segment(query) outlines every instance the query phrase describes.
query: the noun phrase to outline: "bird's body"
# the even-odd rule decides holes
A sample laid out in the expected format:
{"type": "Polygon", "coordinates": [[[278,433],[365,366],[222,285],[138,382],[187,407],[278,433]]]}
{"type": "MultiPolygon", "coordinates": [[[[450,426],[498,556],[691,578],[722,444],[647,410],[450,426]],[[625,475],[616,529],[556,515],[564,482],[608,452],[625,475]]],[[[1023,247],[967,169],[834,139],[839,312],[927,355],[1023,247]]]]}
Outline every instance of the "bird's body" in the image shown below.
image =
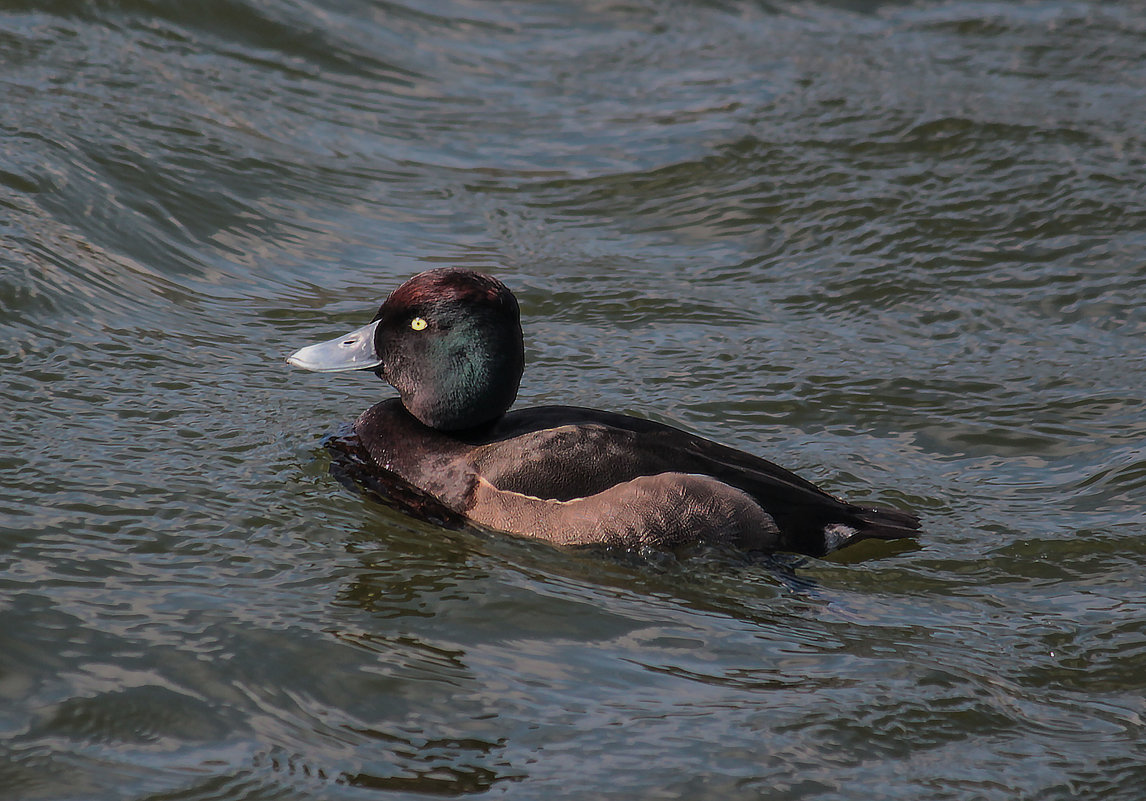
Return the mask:
{"type": "Polygon", "coordinates": [[[790,472],[763,459],[659,423],[588,408],[549,406],[506,412],[516,393],[524,362],[517,302],[500,281],[470,271],[445,268],[417,275],[390,296],[371,325],[348,336],[295,353],[291,362],[310,369],[331,370],[339,359],[352,363],[345,369],[374,369],[398,389],[401,397],[376,404],[358,417],[353,430],[376,467],[430,496],[454,514],[488,528],[565,545],[601,544],[628,547],[672,547],[699,542],[726,543],[757,551],[787,550],[820,556],[861,539],[894,539],[916,535],[920,524],[910,512],[858,506],[836,498],[790,472]]]}

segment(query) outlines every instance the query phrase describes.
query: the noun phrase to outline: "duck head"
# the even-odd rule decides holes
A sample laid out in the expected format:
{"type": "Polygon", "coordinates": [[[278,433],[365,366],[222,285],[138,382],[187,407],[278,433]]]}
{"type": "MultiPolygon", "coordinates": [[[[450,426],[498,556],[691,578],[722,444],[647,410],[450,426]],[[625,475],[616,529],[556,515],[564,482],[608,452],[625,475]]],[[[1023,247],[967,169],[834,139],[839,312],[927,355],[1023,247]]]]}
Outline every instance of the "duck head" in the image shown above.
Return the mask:
{"type": "Polygon", "coordinates": [[[420,273],[395,289],[381,306],[371,323],[341,337],[299,349],[287,359],[288,363],[307,370],[325,372],[371,370],[397,389],[404,407],[423,424],[439,430],[464,430],[493,420],[505,413],[515,400],[524,366],[524,350],[518,303],[507,287],[495,278],[465,269],[442,268],[420,273]]]}

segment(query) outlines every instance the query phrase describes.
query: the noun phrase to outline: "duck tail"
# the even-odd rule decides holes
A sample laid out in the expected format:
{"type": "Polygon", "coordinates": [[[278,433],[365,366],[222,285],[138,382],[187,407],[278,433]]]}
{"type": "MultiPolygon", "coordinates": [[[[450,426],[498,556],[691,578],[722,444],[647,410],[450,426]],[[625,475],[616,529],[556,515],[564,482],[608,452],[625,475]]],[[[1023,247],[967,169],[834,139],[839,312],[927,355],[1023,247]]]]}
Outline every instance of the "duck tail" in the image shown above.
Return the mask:
{"type": "Polygon", "coordinates": [[[892,540],[917,537],[920,533],[921,525],[919,517],[912,513],[896,509],[861,507],[855,507],[852,518],[848,523],[836,523],[824,527],[824,552],[829,553],[866,539],[892,540]]]}
{"type": "Polygon", "coordinates": [[[892,539],[898,539],[918,536],[921,529],[921,523],[919,517],[912,513],[897,509],[879,508],[862,508],[857,516],[860,526],[860,533],[863,538],[892,539]]]}

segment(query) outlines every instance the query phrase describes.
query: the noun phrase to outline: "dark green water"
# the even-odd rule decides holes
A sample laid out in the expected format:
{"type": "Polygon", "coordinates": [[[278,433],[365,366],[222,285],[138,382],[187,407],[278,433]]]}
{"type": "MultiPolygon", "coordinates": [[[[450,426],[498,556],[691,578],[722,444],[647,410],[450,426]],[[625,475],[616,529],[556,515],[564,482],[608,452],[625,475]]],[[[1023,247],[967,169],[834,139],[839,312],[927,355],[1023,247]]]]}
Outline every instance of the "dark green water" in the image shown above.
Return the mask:
{"type": "Polygon", "coordinates": [[[575,0],[532,2],[309,0],[0,0],[0,799],[408,799],[436,795],[531,799],[1142,799],[1146,780],[1146,9],[1142,3],[1054,2],[784,3],[575,0]],[[919,549],[873,545],[827,560],[662,559],[573,553],[499,536],[437,530],[355,495],[330,478],[322,438],[389,391],[372,377],[304,375],[282,364],[290,350],[368,322],[378,300],[409,274],[447,263],[493,272],[522,300],[529,364],[518,404],[575,403],[660,419],[778,461],[841,495],[917,509],[927,524],[919,549]]]}

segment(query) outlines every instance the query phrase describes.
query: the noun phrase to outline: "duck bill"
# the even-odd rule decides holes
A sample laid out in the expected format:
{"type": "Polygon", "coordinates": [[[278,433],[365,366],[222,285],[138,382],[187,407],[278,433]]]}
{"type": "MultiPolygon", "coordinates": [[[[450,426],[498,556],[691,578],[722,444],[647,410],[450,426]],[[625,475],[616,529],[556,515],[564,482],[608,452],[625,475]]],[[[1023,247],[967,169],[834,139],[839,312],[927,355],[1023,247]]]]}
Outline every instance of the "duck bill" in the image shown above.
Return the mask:
{"type": "Polygon", "coordinates": [[[377,353],[374,342],[375,332],[380,321],[376,321],[339,337],[320,343],[301,348],[287,358],[287,363],[306,370],[318,372],[334,372],[375,369],[383,363],[377,353]]]}

